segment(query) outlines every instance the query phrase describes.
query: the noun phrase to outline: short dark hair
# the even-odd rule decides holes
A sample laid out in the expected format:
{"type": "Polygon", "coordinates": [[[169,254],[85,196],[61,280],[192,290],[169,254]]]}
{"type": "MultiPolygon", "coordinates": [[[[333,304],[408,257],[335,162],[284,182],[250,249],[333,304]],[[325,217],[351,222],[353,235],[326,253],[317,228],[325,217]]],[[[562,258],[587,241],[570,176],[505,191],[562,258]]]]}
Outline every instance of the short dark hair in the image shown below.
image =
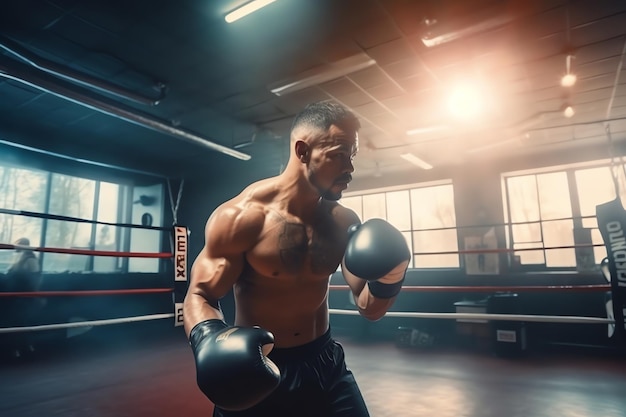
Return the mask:
{"type": "Polygon", "coordinates": [[[291,131],[298,127],[308,125],[325,131],[329,129],[333,124],[347,130],[356,131],[360,128],[360,123],[356,116],[349,110],[345,107],[333,102],[323,101],[309,104],[294,118],[291,131]]]}

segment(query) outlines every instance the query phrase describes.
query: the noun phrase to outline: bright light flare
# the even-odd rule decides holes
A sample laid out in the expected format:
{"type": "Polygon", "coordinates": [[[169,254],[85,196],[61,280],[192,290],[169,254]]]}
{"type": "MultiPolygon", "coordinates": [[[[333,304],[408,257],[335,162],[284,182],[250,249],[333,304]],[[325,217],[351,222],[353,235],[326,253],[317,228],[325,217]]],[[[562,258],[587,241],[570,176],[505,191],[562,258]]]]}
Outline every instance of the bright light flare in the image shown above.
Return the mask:
{"type": "Polygon", "coordinates": [[[484,113],[486,109],[485,94],[485,89],[480,83],[464,83],[466,84],[461,84],[452,89],[447,102],[448,109],[454,117],[463,120],[472,120],[484,113]]]}

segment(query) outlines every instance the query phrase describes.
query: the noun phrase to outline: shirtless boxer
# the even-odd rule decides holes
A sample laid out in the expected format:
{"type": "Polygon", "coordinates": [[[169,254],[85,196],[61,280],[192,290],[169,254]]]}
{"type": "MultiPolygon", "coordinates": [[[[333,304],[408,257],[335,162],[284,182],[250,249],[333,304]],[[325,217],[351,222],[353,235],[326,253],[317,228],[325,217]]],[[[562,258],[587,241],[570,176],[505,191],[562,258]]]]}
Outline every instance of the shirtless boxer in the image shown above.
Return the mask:
{"type": "Polygon", "coordinates": [[[206,225],[204,247],[192,266],[190,284],[184,303],[184,325],[195,357],[198,386],[215,405],[214,416],[264,416],[315,417],[338,416],[363,417],[369,414],[353,375],[345,366],[343,347],[333,340],[330,333],[328,303],[329,279],[340,263],[345,278],[354,295],[360,314],[370,320],[378,320],[387,312],[401,288],[410,254],[402,234],[384,220],[371,220],[362,224],[355,213],[337,203],[350,181],[354,169],[352,161],[357,152],[359,123],[356,117],[342,106],[324,102],[308,105],[294,120],[291,131],[290,156],[287,166],[280,175],[253,183],[213,212],[206,225]],[[236,309],[234,327],[225,323],[218,301],[234,287],[236,309]]]}

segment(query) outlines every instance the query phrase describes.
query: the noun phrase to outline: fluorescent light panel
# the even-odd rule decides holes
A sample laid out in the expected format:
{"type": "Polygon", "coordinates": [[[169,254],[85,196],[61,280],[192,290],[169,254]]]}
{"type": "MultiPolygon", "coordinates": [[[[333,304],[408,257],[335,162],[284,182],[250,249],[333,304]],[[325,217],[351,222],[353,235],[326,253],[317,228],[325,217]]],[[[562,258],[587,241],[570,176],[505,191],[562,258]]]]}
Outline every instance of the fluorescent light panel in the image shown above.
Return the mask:
{"type": "Polygon", "coordinates": [[[415,135],[427,133],[436,132],[448,129],[450,127],[441,125],[442,126],[434,126],[419,128],[408,130],[406,132],[407,135],[415,135]]]}
{"type": "Polygon", "coordinates": [[[304,72],[290,80],[285,81],[275,86],[270,86],[270,91],[277,96],[281,96],[313,86],[321,84],[350,74],[361,70],[376,64],[376,61],[363,52],[327,65],[320,66],[304,72]]]}
{"type": "MultiPolygon", "coordinates": [[[[490,18],[468,27],[455,31],[445,33],[430,33],[422,37],[422,41],[425,46],[429,48],[433,47],[463,38],[486,32],[507,24],[512,20],[510,16],[506,15],[490,18]]],[[[437,32],[437,26],[435,25],[432,29],[433,32],[437,32]]]]}
{"type": "Polygon", "coordinates": [[[260,9],[274,2],[276,0],[254,0],[229,13],[225,17],[225,21],[228,23],[232,23],[260,9]]]}
{"type": "Polygon", "coordinates": [[[433,166],[424,161],[413,154],[411,153],[405,153],[400,155],[400,157],[425,170],[429,170],[433,168],[433,166]]]}

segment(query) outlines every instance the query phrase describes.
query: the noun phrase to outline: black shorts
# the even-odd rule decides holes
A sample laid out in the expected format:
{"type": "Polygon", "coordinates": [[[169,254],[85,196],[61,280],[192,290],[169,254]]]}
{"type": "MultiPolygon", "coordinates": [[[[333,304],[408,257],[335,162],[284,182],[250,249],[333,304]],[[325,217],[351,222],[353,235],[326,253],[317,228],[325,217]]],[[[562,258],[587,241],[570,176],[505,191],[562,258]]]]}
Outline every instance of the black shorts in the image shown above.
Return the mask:
{"type": "Polygon", "coordinates": [[[369,417],[365,403],[351,371],[346,367],[343,347],[331,338],[330,329],[321,337],[307,344],[291,348],[273,349],[268,356],[281,370],[281,381],[277,389],[263,401],[250,409],[238,412],[226,411],[215,408],[214,417],[346,417],[369,417]]]}

